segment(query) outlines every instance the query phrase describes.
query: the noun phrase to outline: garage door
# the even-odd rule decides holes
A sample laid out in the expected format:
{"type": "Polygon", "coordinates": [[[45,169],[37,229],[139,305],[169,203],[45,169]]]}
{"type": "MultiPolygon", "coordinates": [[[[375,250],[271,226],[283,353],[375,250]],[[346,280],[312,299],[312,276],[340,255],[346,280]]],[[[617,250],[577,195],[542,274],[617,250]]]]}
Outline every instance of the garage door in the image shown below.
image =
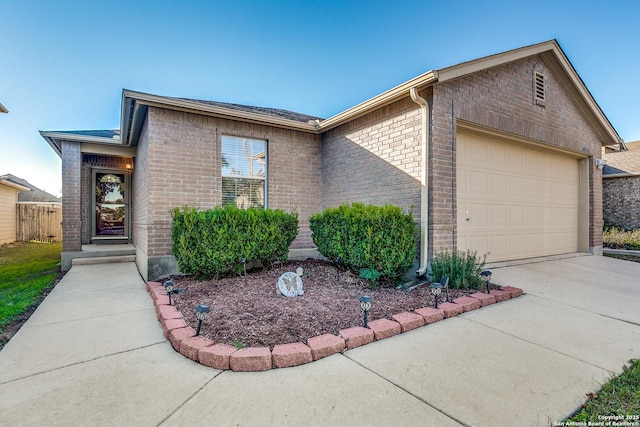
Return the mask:
{"type": "Polygon", "coordinates": [[[487,261],[502,261],[573,252],[578,252],[579,210],[579,169],[578,160],[567,155],[544,151],[517,143],[460,132],[457,136],[457,245],[460,250],[476,250],[479,255],[487,254],[487,261]]]}

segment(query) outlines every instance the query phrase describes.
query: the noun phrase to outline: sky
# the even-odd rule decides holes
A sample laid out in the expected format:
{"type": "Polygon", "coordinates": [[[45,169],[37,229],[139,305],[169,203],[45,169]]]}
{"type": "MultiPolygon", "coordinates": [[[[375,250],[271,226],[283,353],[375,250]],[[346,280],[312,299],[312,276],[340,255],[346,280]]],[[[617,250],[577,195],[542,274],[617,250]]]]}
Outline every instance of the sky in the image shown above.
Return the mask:
{"type": "Polygon", "coordinates": [[[640,87],[636,75],[640,69],[640,1],[544,0],[528,1],[406,0],[325,1],[255,0],[200,1],[148,0],[0,0],[0,101],[10,112],[0,115],[0,175],[11,173],[52,194],[61,195],[61,161],[38,132],[42,130],[114,129],[119,128],[122,88],[162,95],[280,108],[327,118],[428,71],[555,38],[607,117],[625,141],[640,140],[640,87]]]}

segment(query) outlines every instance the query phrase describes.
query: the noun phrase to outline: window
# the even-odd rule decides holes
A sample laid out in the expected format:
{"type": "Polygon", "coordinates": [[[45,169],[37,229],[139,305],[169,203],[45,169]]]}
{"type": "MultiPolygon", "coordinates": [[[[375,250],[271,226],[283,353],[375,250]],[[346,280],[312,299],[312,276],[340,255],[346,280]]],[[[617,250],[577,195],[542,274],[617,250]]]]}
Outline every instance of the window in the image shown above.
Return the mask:
{"type": "Polygon", "coordinates": [[[252,207],[266,208],[266,178],[267,156],[267,141],[223,135],[221,139],[222,153],[222,205],[234,204],[238,207],[244,209],[252,207]]]}
{"type": "Polygon", "coordinates": [[[540,72],[534,70],[534,98],[536,104],[544,106],[546,99],[545,80],[545,76],[540,72]]]}

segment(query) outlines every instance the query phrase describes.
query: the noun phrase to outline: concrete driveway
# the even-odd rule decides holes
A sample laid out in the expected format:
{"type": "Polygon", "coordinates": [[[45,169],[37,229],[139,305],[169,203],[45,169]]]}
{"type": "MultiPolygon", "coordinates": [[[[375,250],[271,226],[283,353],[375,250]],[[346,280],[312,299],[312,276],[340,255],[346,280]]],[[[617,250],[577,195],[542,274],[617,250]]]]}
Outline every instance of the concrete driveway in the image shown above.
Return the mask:
{"type": "Polygon", "coordinates": [[[599,384],[620,371],[627,360],[640,357],[640,264],[593,256],[580,257],[492,269],[494,282],[523,288],[526,295],[302,366],[259,373],[222,372],[196,364],[173,351],[164,338],[149,297],[133,263],[74,266],[14,338],[0,352],[0,425],[211,426],[297,425],[348,426],[547,425],[572,413],[599,384]]]}

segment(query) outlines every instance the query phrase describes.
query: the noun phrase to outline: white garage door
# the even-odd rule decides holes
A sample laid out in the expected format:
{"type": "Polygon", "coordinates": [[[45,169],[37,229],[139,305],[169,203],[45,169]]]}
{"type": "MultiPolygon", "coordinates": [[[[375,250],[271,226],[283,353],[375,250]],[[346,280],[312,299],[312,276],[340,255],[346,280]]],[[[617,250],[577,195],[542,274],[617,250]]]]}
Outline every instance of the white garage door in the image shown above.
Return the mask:
{"type": "Polygon", "coordinates": [[[487,254],[487,261],[502,261],[573,252],[578,252],[579,165],[577,159],[561,154],[547,152],[516,143],[501,141],[466,133],[457,133],[457,242],[459,250],[476,250],[480,256],[487,254]]]}

